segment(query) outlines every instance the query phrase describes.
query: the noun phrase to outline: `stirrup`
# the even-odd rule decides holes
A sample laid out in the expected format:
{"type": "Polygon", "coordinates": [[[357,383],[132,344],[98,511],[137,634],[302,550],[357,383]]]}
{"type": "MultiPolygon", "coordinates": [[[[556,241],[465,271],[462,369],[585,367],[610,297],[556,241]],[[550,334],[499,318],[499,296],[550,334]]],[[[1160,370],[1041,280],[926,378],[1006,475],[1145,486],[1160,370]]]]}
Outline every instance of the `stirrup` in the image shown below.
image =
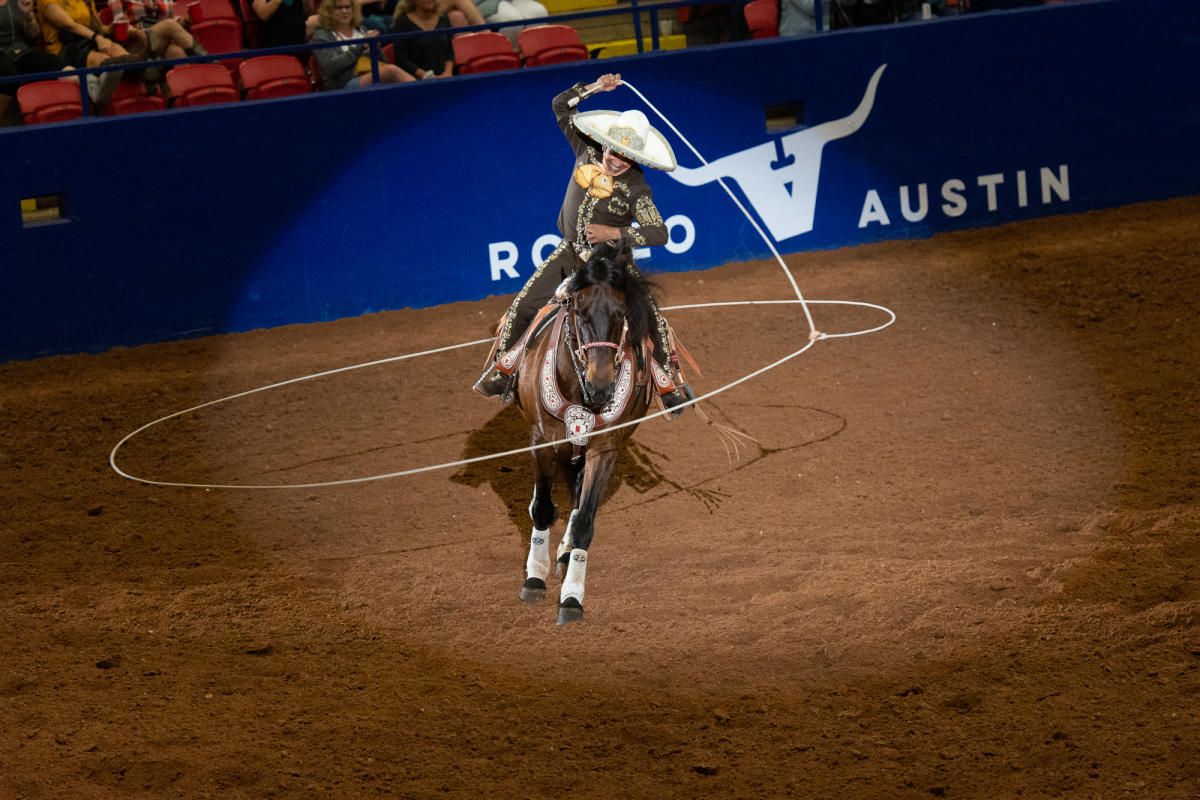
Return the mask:
{"type": "Polygon", "coordinates": [[[494,367],[490,367],[472,387],[474,391],[487,398],[500,397],[503,402],[510,400],[515,382],[515,374],[510,375],[502,372],[494,367]]]}
{"type": "Polygon", "coordinates": [[[696,399],[696,395],[687,383],[677,385],[676,390],[660,395],[663,405],[669,412],[665,418],[670,421],[681,416],[688,407],[678,407],[683,404],[696,399]]]}

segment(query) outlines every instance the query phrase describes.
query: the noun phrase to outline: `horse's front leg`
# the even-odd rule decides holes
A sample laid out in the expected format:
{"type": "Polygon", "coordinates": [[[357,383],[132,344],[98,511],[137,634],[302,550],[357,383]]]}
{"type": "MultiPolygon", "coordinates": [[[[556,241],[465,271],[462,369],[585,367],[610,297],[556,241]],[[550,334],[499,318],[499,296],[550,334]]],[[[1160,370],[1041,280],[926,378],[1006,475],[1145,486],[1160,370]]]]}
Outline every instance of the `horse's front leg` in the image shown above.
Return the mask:
{"type": "Polygon", "coordinates": [[[582,478],[579,501],[571,516],[568,531],[573,547],[570,551],[568,569],[561,588],[558,625],[582,620],[588,553],[593,536],[595,514],[615,465],[617,453],[615,448],[605,452],[588,452],[582,478]]]}
{"type": "Polygon", "coordinates": [[[529,511],[533,526],[525,569],[526,577],[519,594],[520,599],[527,603],[535,603],[543,599],[546,589],[546,580],[551,567],[549,532],[556,518],[556,510],[551,495],[552,484],[551,479],[554,473],[554,455],[551,449],[543,448],[533,452],[535,467],[535,485],[529,511]]]}
{"type": "Polygon", "coordinates": [[[583,483],[582,476],[586,460],[584,454],[580,453],[567,462],[564,470],[568,488],[572,503],[572,510],[566,526],[562,540],[558,547],[556,556],[558,577],[563,578],[568,570],[570,551],[573,545],[571,538],[571,530],[580,502],[581,491],[583,483]]]}

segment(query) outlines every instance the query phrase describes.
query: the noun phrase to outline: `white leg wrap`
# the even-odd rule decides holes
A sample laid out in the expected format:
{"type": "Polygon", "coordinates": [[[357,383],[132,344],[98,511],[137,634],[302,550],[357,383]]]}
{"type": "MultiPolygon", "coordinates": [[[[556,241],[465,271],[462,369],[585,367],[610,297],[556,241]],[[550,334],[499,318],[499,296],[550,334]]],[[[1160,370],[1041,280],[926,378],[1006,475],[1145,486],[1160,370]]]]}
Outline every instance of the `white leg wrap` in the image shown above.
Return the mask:
{"type": "Polygon", "coordinates": [[[569,567],[561,588],[560,602],[564,601],[569,597],[575,598],[582,606],[584,601],[587,558],[587,551],[576,548],[571,551],[569,567]]]}
{"type": "Polygon", "coordinates": [[[539,530],[535,528],[532,532],[529,552],[526,564],[526,578],[537,578],[545,581],[549,574],[551,565],[548,535],[549,530],[539,530]]]}
{"type": "Polygon", "coordinates": [[[573,545],[572,528],[577,514],[577,510],[572,510],[567,523],[563,538],[558,547],[556,556],[556,560],[562,557],[563,554],[571,551],[573,545]]]}

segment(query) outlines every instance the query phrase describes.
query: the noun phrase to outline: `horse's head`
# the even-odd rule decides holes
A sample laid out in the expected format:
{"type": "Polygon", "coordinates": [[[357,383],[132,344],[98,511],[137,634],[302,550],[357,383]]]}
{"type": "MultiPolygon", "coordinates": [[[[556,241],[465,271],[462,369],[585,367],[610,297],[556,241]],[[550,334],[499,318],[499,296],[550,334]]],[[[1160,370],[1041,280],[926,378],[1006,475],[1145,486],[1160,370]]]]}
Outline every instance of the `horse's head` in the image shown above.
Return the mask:
{"type": "Polygon", "coordinates": [[[620,243],[602,243],[595,246],[587,263],[572,275],[566,287],[570,298],[568,323],[572,338],[573,356],[581,376],[584,404],[595,411],[603,409],[612,398],[619,362],[626,347],[635,346],[647,337],[653,317],[651,287],[633,267],[632,250],[623,239],[620,243]]]}

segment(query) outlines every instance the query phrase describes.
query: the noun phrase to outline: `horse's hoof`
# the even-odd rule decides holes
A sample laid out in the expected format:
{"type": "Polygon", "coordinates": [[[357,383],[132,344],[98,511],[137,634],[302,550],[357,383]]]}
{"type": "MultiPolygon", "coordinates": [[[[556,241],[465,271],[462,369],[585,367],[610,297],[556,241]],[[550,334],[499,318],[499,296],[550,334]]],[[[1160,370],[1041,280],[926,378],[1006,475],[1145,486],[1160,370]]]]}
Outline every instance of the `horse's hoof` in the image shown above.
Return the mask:
{"type": "Polygon", "coordinates": [[[526,579],[521,588],[519,596],[521,601],[528,604],[534,604],[540,602],[544,597],[546,589],[546,585],[544,581],[540,579],[531,577],[526,579]]]}
{"type": "Polygon", "coordinates": [[[569,597],[560,604],[557,620],[558,625],[568,624],[574,622],[582,621],[583,617],[583,609],[580,603],[574,597],[569,597]]]}
{"type": "Polygon", "coordinates": [[[567,551],[558,558],[556,569],[558,578],[562,578],[565,576],[569,566],[570,558],[570,551],[567,551]]]}

